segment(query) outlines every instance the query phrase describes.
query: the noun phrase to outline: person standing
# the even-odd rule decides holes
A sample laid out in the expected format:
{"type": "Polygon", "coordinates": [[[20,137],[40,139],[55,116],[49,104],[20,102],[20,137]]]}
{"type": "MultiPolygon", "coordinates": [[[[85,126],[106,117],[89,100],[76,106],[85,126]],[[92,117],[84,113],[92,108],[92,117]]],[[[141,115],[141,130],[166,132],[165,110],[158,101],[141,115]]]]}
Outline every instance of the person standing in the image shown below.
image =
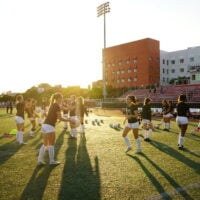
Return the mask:
{"type": "Polygon", "coordinates": [[[76,101],[77,105],[76,110],[77,115],[80,121],[80,132],[83,133],[84,133],[85,128],[84,123],[84,115],[88,116],[88,113],[86,108],[84,104],[84,98],[81,96],[79,96],[76,101]]]}
{"type": "Polygon", "coordinates": [[[162,112],[164,125],[164,129],[162,130],[167,131],[169,131],[170,127],[170,122],[172,115],[170,112],[171,112],[170,108],[171,109],[167,100],[163,100],[162,103],[162,112]]]}
{"type": "MultiPolygon", "coordinates": [[[[65,98],[62,105],[63,115],[63,116],[68,118],[69,112],[69,104],[68,106],[69,102],[68,104],[68,100],[69,99],[65,98]]],[[[64,122],[64,129],[67,130],[68,128],[68,122],[64,122]]]]}
{"type": "Polygon", "coordinates": [[[141,114],[142,122],[142,132],[144,137],[144,141],[150,142],[151,141],[150,138],[152,134],[152,128],[151,117],[152,119],[151,107],[150,102],[151,104],[151,100],[150,98],[146,98],[144,99],[144,103],[143,105],[141,114]]]}
{"type": "Polygon", "coordinates": [[[28,116],[31,126],[31,128],[29,132],[30,137],[34,137],[34,133],[36,129],[36,117],[38,117],[38,116],[35,111],[36,107],[35,109],[36,105],[36,100],[31,98],[28,98],[25,105],[25,110],[28,116]]]}
{"type": "Polygon", "coordinates": [[[60,107],[62,103],[63,97],[61,93],[54,93],[51,97],[50,104],[46,119],[45,120],[41,128],[43,136],[43,143],[39,151],[38,161],[38,165],[42,165],[45,164],[43,160],[46,149],[48,149],[49,157],[49,164],[52,165],[57,165],[61,163],[57,161],[55,161],[54,156],[55,152],[54,148],[55,142],[55,127],[57,120],[64,121],[69,121],[69,119],[61,116],[61,109],[60,107]]]}
{"type": "Polygon", "coordinates": [[[137,148],[136,153],[140,153],[141,151],[141,142],[138,133],[139,124],[138,119],[138,107],[136,97],[131,95],[126,97],[126,105],[127,103],[125,119],[124,121],[125,127],[123,131],[122,136],[124,140],[126,145],[127,145],[126,153],[132,150],[132,146],[128,137],[129,136],[127,136],[131,129],[133,132],[133,134],[136,141],[136,144],[137,148]]]}
{"type": "Polygon", "coordinates": [[[177,111],[176,122],[178,126],[180,131],[178,139],[178,148],[179,150],[183,150],[183,146],[185,138],[185,134],[188,126],[188,118],[191,114],[190,111],[189,106],[186,102],[187,100],[186,95],[180,95],[178,98],[178,102],[176,106],[177,111]]]}
{"type": "Polygon", "coordinates": [[[16,98],[16,110],[17,110],[15,118],[16,126],[17,126],[16,141],[20,144],[27,144],[25,143],[24,143],[23,139],[24,131],[24,114],[25,106],[24,99],[22,95],[18,95],[16,98]]]}
{"type": "Polygon", "coordinates": [[[77,139],[77,133],[78,135],[77,128],[78,126],[79,128],[80,122],[77,115],[76,110],[76,97],[75,95],[71,95],[70,99],[69,108],[69,116],[71,120],[70,122],[70,126],[71,130],[70,131],[71,139],[77,139]]]}

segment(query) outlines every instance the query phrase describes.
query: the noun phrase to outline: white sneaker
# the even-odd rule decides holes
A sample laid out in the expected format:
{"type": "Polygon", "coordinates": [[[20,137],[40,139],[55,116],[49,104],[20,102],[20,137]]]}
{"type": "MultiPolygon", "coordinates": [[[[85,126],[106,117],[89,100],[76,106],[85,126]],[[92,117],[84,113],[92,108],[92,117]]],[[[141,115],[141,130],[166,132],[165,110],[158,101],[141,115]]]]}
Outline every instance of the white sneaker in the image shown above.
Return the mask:
{"type": "Polygon", "coordinates": [[[138,154],[138,153],[142,153],[141,149],[137,149],[135,153],[138,154]]]}
{"type": "Polygon", "coordinates": [[[132,151],[132,147],[128,147],[125,152],[126,153],[130,151],[131,149],[132,151]]]}
{"type": "Polygon", "coordinates": [[[39,161],[37,165],[40,166],[46,165],[47,164],[43,161],[39,161]]]}
{"type": "Polygon", "coordinates": [[[52,161],[51,160],[50,165],[59,165],[61,163],[58,161],[52,161]]]}
{"type": "Polygon", "coordinates": [[[18,144],[22,145],[26,145],[28,143],[23,142],[18,144]]]}

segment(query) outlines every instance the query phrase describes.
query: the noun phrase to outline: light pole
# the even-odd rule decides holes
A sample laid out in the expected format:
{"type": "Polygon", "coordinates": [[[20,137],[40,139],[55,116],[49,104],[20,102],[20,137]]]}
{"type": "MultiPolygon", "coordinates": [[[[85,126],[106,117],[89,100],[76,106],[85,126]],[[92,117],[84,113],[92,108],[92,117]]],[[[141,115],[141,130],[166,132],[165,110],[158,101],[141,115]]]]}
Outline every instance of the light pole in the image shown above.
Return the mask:
{"type": "Polygon", "coordinates": [[[105,55],[106,41],[106,13],[109,13],[110,11],[109,2],[105,2],[107,3],[104,3],[97,7],[97,17],[98,17],[102,15],[104,16],[104,44],[103,59],[103,97],[105,101],[107,95],[106,84],[106,68],[105,57],[104,53],[105,55]]]}

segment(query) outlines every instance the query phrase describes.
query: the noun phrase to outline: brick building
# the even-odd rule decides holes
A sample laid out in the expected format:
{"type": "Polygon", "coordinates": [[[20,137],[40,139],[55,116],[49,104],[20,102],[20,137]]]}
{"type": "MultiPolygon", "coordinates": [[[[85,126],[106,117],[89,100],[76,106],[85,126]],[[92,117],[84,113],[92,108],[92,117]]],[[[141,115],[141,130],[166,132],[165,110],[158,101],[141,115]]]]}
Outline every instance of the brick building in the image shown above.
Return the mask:
{"type": "Polygon", "coordinates": [[[103,53],[105,57],[106,81],[106,85],[111,86],[114,88],[132,88],[139,87],[139,88],[143,87],[159,85],[160,81],[160,44],[158,40],[147,38],[136,41],[115,46],[103,49],[103,53]]]}

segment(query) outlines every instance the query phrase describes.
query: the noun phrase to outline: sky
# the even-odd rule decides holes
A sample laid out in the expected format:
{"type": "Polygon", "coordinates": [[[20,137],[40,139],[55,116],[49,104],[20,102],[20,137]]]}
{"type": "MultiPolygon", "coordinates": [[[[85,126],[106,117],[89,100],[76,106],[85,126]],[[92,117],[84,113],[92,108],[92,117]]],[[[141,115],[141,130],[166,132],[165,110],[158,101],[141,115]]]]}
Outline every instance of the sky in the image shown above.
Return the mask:
{"type": "MultiPolygon", "coordinates": [[[[0,0],[0,94],[8,91],[17,92],[24,92],[31,87],[37,86],[42,83],[47,83],[53,86],[58,85],[65,87],[79,85],[83,88],[87,88],[92,82],[102,79],[102,49],[104,46],[104,31],[103,16],[97,17],[97,7],[107,1],[99,0],[13,0],[0,0]]],[[[160,50],[173,51],[182,50],[194,46],[200,46],[200,27],[199,23],[200,15],[200,0],[109,0],[110,12],[106,14],[106,47],[109,47],[142,39],[147,38],[155,39],[160,41],[160,50]]]]}

